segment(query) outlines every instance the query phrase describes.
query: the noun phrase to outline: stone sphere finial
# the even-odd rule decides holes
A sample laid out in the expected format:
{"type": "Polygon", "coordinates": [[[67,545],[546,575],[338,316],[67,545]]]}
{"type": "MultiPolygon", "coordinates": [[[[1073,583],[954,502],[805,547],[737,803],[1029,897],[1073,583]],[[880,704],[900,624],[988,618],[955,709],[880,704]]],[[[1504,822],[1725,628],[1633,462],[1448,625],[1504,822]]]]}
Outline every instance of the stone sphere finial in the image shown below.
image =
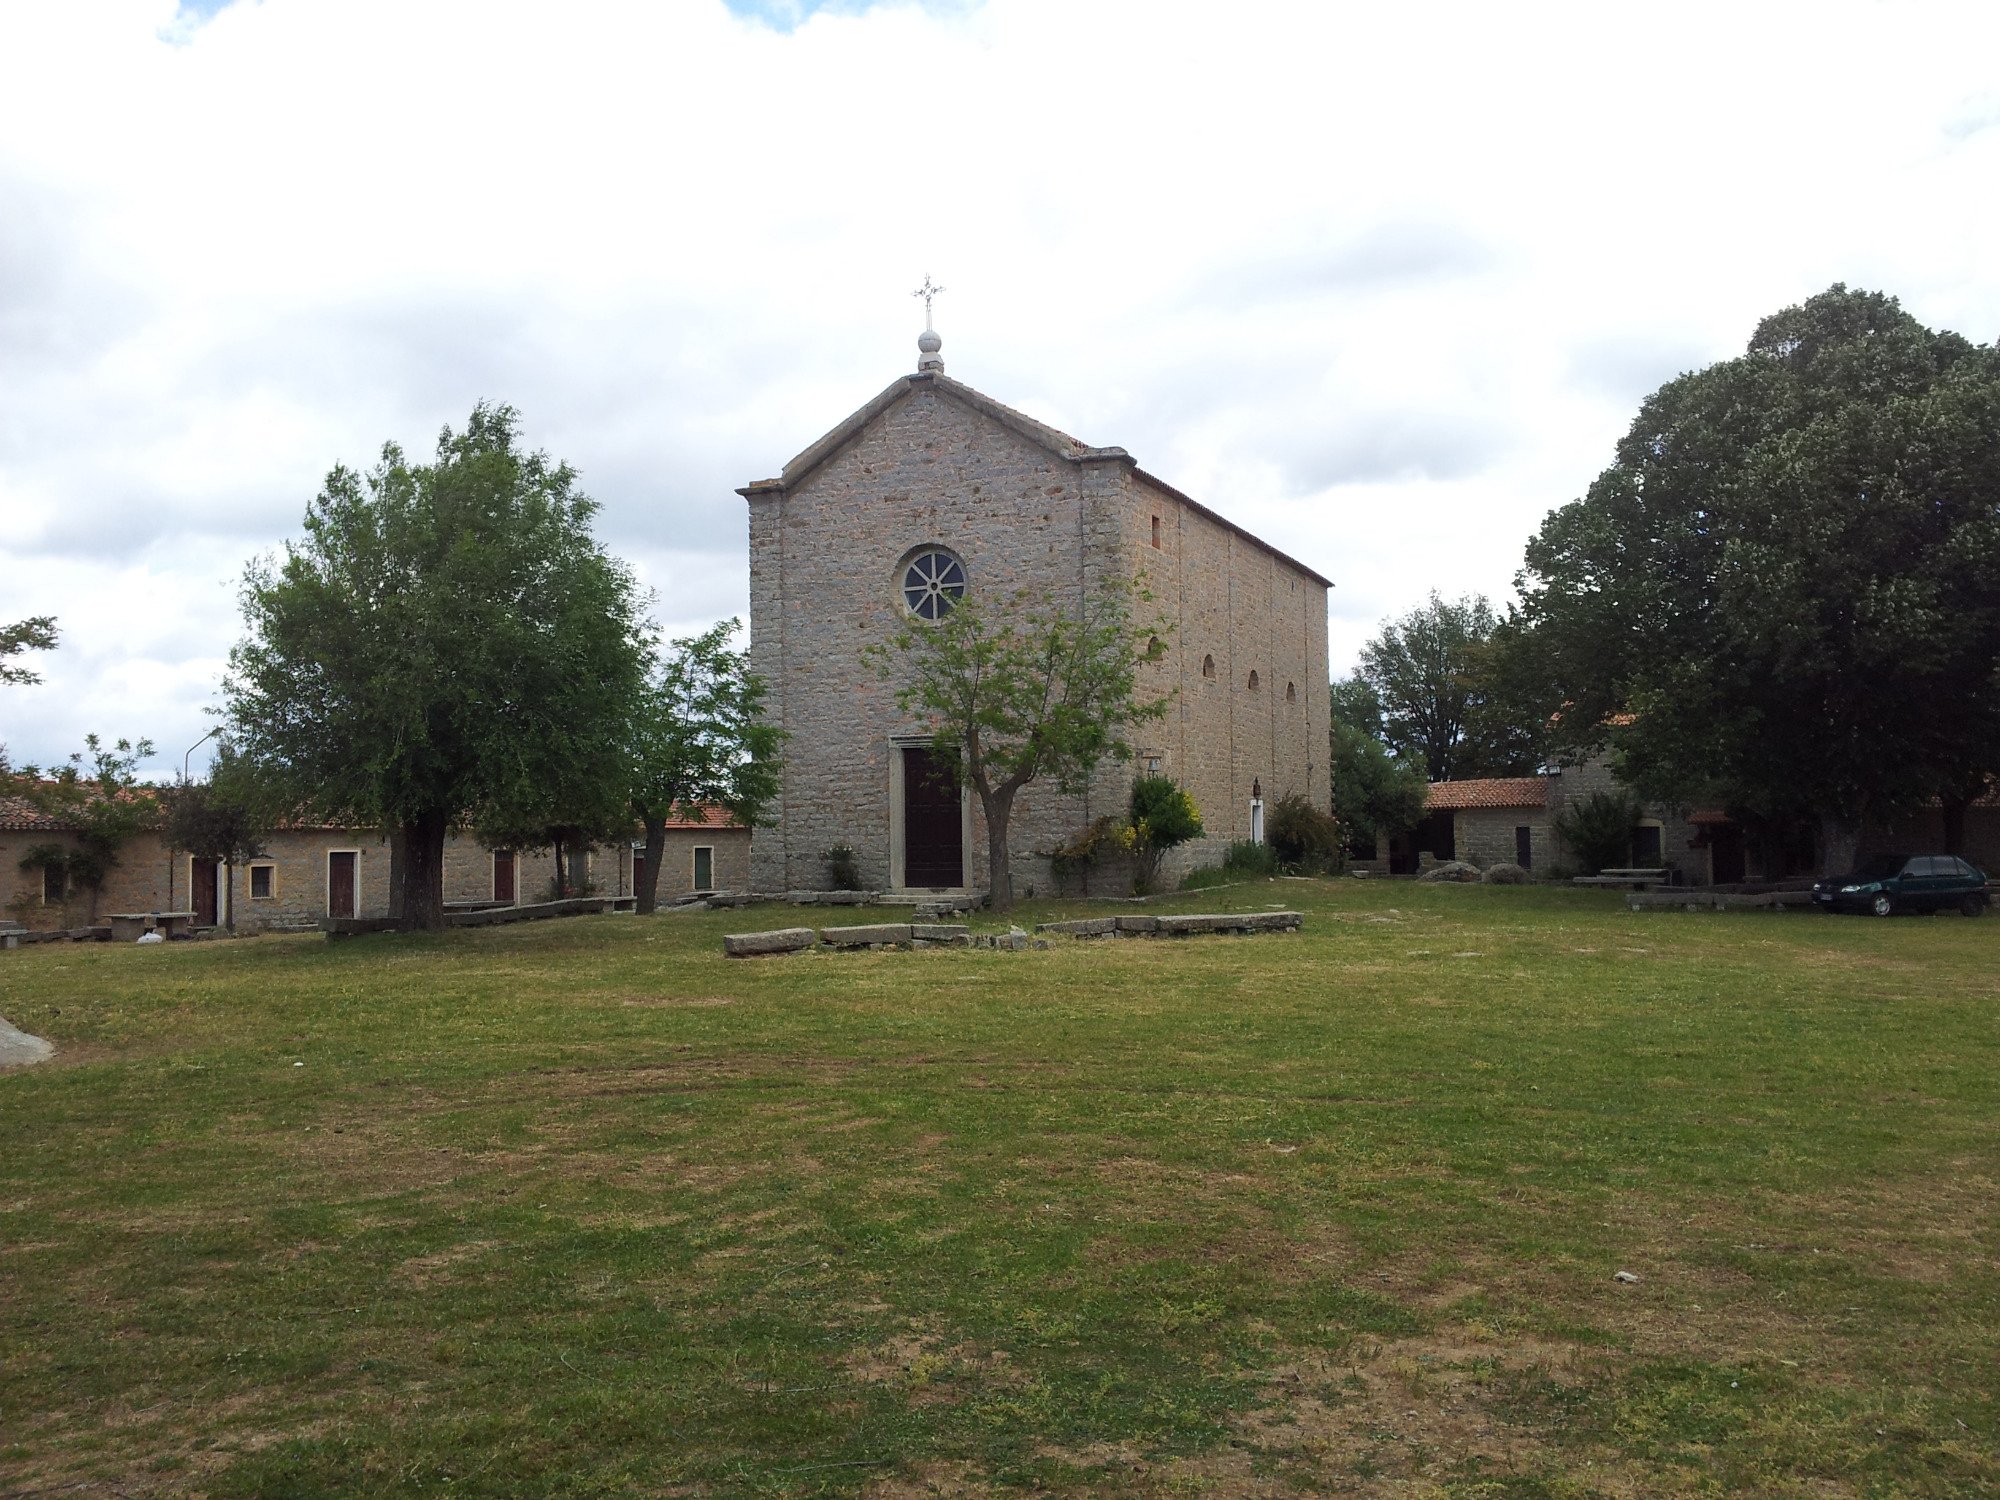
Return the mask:
{"type": "Polygon", "coordinates": [[[918,368],[919,373],[933,372],[942,373],[943,363],[940,356],[941,340],[932,327],[932,300],[945,289],[935,285],[927,272],[922,286],[912,294],[923,299],[925,310],[925,329],[918,341],[920,356],[918,368]]]}

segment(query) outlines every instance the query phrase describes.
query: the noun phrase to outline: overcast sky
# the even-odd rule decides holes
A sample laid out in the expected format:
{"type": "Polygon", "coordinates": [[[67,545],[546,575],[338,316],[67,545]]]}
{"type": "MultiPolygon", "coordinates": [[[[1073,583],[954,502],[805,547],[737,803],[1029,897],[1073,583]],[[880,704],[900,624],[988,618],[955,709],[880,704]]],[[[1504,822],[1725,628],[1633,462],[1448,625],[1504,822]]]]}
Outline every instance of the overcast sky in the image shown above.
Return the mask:
{"type": "Polygon", "coordinates": [[[91,731],[154,738],[162,770],[211,725],[245,560],[282,544],[334,462],[365,466],[392,437],[420,456],[482,397],[516,404],[531,442],[579,468],[609,546],[635,564],[676,633],[746,610],[745,515],[733,487],[766,475],[915,362],[923,274],[947,286],[936,313],[948,373],[1094,444],[1122,444],[1150,469],[1330,575],[1336,671],[1381,621],[1436,590],[1507,596],[1527,536],[1603,467],[1641,397],[1675,373],[1738,353],[1760,317],[1839,281],[1896,294],[1919,319],[1992,342],[2000,317],[2000,4],[1969,3],[1299,4],[966,0],[929,4],[443,0],[0,0],[0,622],[51,612],[64,635],[39,687],[0,689],[0,737],[17,761],[59,758],[91,731]]]}

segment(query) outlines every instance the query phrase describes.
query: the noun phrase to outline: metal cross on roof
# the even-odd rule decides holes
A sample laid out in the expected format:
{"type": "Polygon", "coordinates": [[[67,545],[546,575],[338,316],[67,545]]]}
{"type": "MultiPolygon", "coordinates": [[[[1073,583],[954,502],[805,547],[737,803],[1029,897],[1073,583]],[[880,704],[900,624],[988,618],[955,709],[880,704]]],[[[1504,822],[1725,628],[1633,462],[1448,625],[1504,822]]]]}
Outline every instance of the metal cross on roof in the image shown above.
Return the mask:
{"type": "Polygon", "coordinates": [[[926,273],[922,286],[914,291],[911,295],[923,298],[925,309],[927,330],[932,327],[932,298],[946,290],[943,286],[933,285],[930,276],[926,273]]]}

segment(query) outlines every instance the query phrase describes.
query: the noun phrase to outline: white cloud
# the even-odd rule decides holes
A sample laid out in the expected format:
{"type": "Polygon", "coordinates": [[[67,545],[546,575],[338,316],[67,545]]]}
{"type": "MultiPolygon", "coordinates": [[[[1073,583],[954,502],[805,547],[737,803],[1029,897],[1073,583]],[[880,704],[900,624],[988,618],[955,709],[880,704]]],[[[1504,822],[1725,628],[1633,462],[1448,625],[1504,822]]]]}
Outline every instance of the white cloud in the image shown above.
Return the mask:
{"type": "Polygon", "coordinates": [[[1589,483],[1642,395],[1670,374],[1738,351],[1759,317],[1841,280],[1898,293],[1917,316],[1986,341],[2000,328],[2000,114],[1988,75],[2000,14],[1983,3],[1326,6],[991,0],[986,5],[766,7],[788,31],[705,0],[669,4],[240,0],[203,21],[166,0],[98,0],[0,10],[11,68],[0,119],[0,620],[54,611],[67,634],[42,686],[0,696],[0,736],[18,757],[63,754],[89,729],[191,742],[234,630],[233,583],[245,558],[281,542],[334,461],[365,465],[389,437],[419,452],[482,397],[520,406],[530,438],[580,468],[609,540],[660,592],[660,618],[677,631],[744,608],[743,512],[733,486],[767,474],[911,363],[919,316],[906,291],[927,270],[949,286],[938,317],[951,373],[1093,442],[1110,443],[1333,576],[1335,658],[1430,589],[1504,593],[1539,516],[1589,483]]]}

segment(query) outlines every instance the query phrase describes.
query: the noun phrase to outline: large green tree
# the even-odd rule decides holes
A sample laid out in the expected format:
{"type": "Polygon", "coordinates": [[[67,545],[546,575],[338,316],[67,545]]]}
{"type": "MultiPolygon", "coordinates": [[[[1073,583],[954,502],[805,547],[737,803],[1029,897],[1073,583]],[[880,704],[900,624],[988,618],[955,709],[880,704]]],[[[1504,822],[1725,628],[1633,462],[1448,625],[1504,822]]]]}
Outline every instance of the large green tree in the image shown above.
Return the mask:
{"type": "Polygon", "coordinates": [[[1013,900],[1008,838],[1014,802],[1022,788],[1039,781],[1080,793],[1104,759],[1130,759],[1127,728],[1165,715],[1170,696],[1142,703],[1135,696],[1138,665],[1164,652],[1157,633],[1134,624],[1132,588],[1110,581],[1076,598],[1024,592],[987,606],[968,596],[937,622],[909,618],[886,645],[867,652],[883,677],[896,684],[898,705],[933,728],[935,749],[953,763],[981,801],[989,847],[989,902],[995,911],[1011,911],[1013,900]]]}
{"type": "Polygon", "coordinates": [[[1423,766],[1430,781],[1531,773],[1539,759],[1541,705],[1523,702],[1511,690],[1519,675],[1508,655],[1518,630],[1500,619],[1487,597],[1475,594],[1448,601],[1433,591],[1423,605],[1385,624],[1362,649],[1357,676],[1372,691],[1379,708],[1379,736],[1399,758],[1423,766]]]}
{"type": "Polygon", "coordinates": [[[462,431],[443,430],[431,463],[413,463],[392,443],[365,476],[343,466],[332,471],[283,558],[251,565],[242,595],[248,636],[233,652],[226,688],[232,741],[314,810],[387,828],[399,851],[400,914],[406,926],[434,929],[443,921],[442,862],[447,831],[460,825],[594,826],[624,810],[626,737],[643,683],[644,637],[632,575],[599,547],[590,528],[596,505],[577,490],[573,470],[521,445],[513,409],[480,404],[462,431]]]}
{"type": "Polygon", "coordinates": [[[1674,379],[1650,396],[1587,496],[1553,513],[1527,549],[1523,611],[1569,704],[1557,731],[1576,749],[1610,740],[1630,780],[1649,797],[1719,796],[1768,826],[1794,821],[1817,825],[1822,868],[1844,865],[1863,823],[1939,798],[1962,806],[2000,766],[2000,351],[1924,327],[1887,296],[1837,287],[1763,320],[1744,355],[1674,379]]]}
{"type": "Polygon", "coordinates": [[[725,806],[741,824],[752,825],[778,790],[778,752],[782,733],[763,719],[764,682],[748,670],[745,654],[731,647],[740,622],[730,618],[697,636],[674,640],[652,666],[631,739],[630,808],[644,829],[647,846],[645,867],[636,891],[638,912],[649,913],[656,909],[658,876],[664,862],[666,824],[672,817],[710,805],[725,806]]]}
{"type": "Polygon", "coordinates": [[[1357,676],[1332,683],[1331,760],[1335,814],[1351,842],[1373,843],[1383,836],[1393,836],[1413,828],[1424,815],[1427,781],[1423,764],[1394,756],[1380,737],[1383,712],[1375,690],[1357,676]]]}

